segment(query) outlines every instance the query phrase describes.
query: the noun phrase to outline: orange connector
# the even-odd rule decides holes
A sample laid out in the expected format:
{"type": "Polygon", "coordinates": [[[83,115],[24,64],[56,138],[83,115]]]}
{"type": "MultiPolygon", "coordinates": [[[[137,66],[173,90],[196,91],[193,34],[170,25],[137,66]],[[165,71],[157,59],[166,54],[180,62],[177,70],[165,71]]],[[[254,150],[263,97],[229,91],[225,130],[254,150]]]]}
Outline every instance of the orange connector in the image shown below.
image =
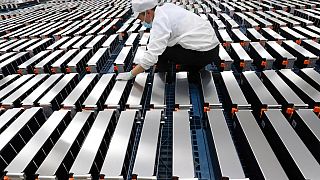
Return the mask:
{"type": "Polygon", "coordinates": [[[301,39],[297,40],[295,42],[300,45],[301,43],[301,39]]]}
{"type": "Polygon", "coordinates": [[[19,69],[17,71],[18,74],[22,75],[22,71],[23,70],[19,69]]]}
{"type": "Polygon", "coordinates": [[[210,108],[208,107],[204,107],[204,112],[209,112],[210,110],[210,108]]]}
{"type": "Polygon", "coordinates": [[[308,60],[304,60],[304,64],[306,65],[310,64],[310,61],[308,60]]]}
{"type": "Polygon", "coordinates": [[[104,179],[105,175],[99,175],[99,180],[104,180],[105,178],[104,179]]]}
{"type": "Polygon", "coordinates": [[[262,117],[263,113],[264,112],[268,110],[266,108],[262,108],[260,112],[260,119],[262,117]]]}
{"type": "Polygon", "coordinates": [[[118,72],[118,67],[116,66],[114,66],[114,72],[118,72]]]}
{"type": "Polygon", "coordinates": [[[294,108],[288,108],[287,107],[286,112],[289,116],[293,116],[292,115],[294,112],[294,108]]]}
{"type": "Polygon", "coordinates": [[[134,180],[137,180],[137,175],[136,174],[132,174],[132,178],[130,179],[134,180]]]}
{"type": "Polygon", "coordinates": [[[242,68],[244,68],[245,64],[244,62],[240,62],[240,65],[238,65],[242,68]]]}
{"type": "Polygon", "coordinates": [[[320,113],[320,107],[319,106],[315,106],[313,110],[315,113],[320,113]]]}
{"type": "Polygon", "coordinates": [[[90,67],[86,67],[86,72],[91,72],[91,68],[90,67]]]}
{"type": "Polygon", "coordinates": [[[176,64],[176,70],[180,70],[181,69],[181,65],[180,64],[176,64]]]}
{"type": "Polygon", "coordinates": [[[232,108],[231,111],[232,115],[233,114],[236,112],[238,112],[238,109],[236,108],[232,108]]]}
{"type": "Polygon", "coordinates": [[[224,42],[223,45],[225,47],[230,46],[230,43],[228,42],[224,42]]]}
{"type": "Polygon", "coordinates": [[[286,66],[287,64],[288,66],[288,60],[283,60],[282,63],[282,65],[286,66]]]}
{"type": "Polygon", "coordinates": [[[320,114],[320,107],[319,106],[315,106],[313,110],[318,116],[319,118],[320,114]]]}

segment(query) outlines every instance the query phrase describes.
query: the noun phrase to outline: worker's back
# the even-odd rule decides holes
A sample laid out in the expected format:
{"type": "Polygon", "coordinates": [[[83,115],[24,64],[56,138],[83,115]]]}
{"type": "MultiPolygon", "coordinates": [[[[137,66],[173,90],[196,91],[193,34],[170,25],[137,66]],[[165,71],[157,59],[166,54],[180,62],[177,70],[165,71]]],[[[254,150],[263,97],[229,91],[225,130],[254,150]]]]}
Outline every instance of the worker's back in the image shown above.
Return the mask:
{"type": "MultiPolygon", "coordinates": [[[[217,46],[219,42],[212,27],[210,23],[199,16],[176,5],[169,3],[165,3],[157,8],[155,12],[155,17],[153,21],[153,27],[154,27],[159,23],[163,28],[162,24],[163,25],[171,29],[171,32],[168,44],[169,47],[178,44],[185,48],[200,51],[207,51],[217,46]]],[[[151,33],[152,37],[152,30],[158,31],[154,28],[152,28],[151,33]]]]}

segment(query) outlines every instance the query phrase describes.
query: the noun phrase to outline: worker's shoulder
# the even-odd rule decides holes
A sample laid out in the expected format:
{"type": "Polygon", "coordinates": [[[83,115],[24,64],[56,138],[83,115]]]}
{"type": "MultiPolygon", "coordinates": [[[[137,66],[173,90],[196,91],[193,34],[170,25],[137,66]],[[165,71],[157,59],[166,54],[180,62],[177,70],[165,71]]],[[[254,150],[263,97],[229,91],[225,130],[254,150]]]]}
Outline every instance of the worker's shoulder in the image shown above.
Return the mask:
{"type": "Polygon", "coordinates": [[[159,6],[158,7],[156,11],[159,10],[157,11],[161,11],[166,14],[170,14],[174,13],[175,14],[179,13],[181,14],[188,10],[186,10],[182,8],[181,7],[171,3],[164,3],[159,6]]]}
{"type": "Polygon", "coordinates": [[[173,3],[163,2],[164,3],[159,3],[159,6],[162,7],[166,6],[170,6],[175,5],[173,3]]]}
{"type": "Polygon", "coordinates": [[[158,5],[160,6],[158,7],[163,8],[175,8],[180,7],[176,5],[171,3],[162,3],[158,5]]]}

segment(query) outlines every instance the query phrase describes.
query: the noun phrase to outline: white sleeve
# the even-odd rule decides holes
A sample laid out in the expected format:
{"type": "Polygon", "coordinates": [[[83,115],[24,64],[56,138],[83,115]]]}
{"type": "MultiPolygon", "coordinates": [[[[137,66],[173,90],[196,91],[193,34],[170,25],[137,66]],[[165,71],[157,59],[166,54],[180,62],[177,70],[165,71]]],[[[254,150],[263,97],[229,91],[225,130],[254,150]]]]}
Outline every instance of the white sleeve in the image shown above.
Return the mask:
{"type": "Polygon", "coordinates": [[[141,59],[140,64],[144,69],[148,69],[155,64],[158,60],[158,56],[162,54],[165,50],[167,46],[171,33],[172,32],[170,23],[168,18],[159,8],[159,10],[153,21],[152,26],[150,33],[149,45],[148,43],[147,48],[148,49],[144,54],[143,58],[141,59]]]}

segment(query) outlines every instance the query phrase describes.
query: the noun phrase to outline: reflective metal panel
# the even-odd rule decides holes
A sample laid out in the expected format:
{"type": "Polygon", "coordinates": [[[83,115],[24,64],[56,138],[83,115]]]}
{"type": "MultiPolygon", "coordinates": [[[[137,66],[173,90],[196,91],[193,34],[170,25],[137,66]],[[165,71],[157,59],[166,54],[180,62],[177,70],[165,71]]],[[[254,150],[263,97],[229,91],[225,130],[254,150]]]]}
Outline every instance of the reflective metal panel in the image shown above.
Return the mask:
{"type": "Polygon", "coordinates": [[[258,77],[254,71],[247,71],[242,73],[251,87],[254,92],[257,96],[262,105],[272,106],[273,107],[277,106],[280,107],[277,102],[273,97],[268,90],[261,81],[258,77]]]}
{"type": "Polygon", "coordinates": [[[86,99],[83,104],[85,107],[86,108],[96,108],[98,102],[101,97],[102,96],[106,96],[108,95],[104,93],[106,93],[110,90],[107,89],[108,85],[109,87],[111,82],[114,78],[114,74],[103,74],[100,79],[86,99]]]}
{"type": "Polygon", "coordinates": [[[97,78],[98,74],[94,73],[90,74],[88,74],[83,77],[83,78],[72,91],[67,97],[61,104],[62,105],[67,108],[68,107],[74,107],[79,98],[80,98],[87,89],[94,81],[97,78]]]}
{"type": "Polygon", "coordinates": [[[20,115],[19,114],[23,112],[23,109],[21,108],[12,108],[14,109],[9,109],[4,112],[0,117],[0,135],[3,132],[6,127],[7,123],[8,123],[15,118],[18,118],[16,117],[20,115]]]}
{"type": "Polygon", "coordinates": [[[221,176],[220,178],[224,177],[228,177],[230,179],[246,179],[240,163],[240,160],[237,153],[229,130],[224,116],[223,114],[223,110],[219,109],[214,110],[207,111],[208,116],[210,131],[214,145],[218,161],[220,172],[221,170],[221,176]]]}
{"type": "Polygon", "coordinates": [[[300,69],[300,71],[311,79],[319,85],[320,85],[320,74],[312,68],[302,68],[304,69],[300,69]]]}
{"type": "Polygon", "coordinates": [[[179,72],[177,73],[176,74],[175,92],[175,108],[179,108],[183,109],[186,108],[188,109],[192,107],[191,103],[190,105],[189,92],[189,85],[188,81],[187,72],[179,72]]]}
{"type": "Polygon", "coordinates": [[[99,148],[101,143],[104,143],[103,139],[104,137],[112,117],[114,114],[114,110],[106,110],[104,111],[100,111],[95,120],[83,144],[82,145],[80,150],[70,170],[70,173],[73,173],[75,178],[79,175],[85,175],[90,173],[90,170],[95,158],[97,153],[99,152],[99,148]]]}
{"type": "MultiPolygon", "coordinates": [[[[263,177],[266,179],[288,179],[280,164],[275,155],[268,142],[259,127],[253,115],[250,110],[242,110],[235,113],[237,117],[239,125],[240,125],[245,137],[252,152],[261,172],[263,177]]],[[[272,111],[271,109],[267,112],[272,111]]]]}
{"type": "Polygon", "coordinates": [[[126,41],[125,44],[125,46],[133,46],[135,41],[137,41],[138,37],[139,37],[139,33],[132,33],[126,41]]]}
{"type": "Polygon", "coordinates": [[[265,69],[271,69],[273,65],[275,59],[270,55],[266,49],[262,46],[260,42],[251,42],[250,44],[252,49],[251,50],[250,52],[253,52],[253,50],[253,48],[255,52],[254,53],[258,53],[255,55],[258,55],[255,60],[259,62],[256,64],[258,64],[264,68],[265,69]],[[261,61],[265,61],[266,62],[265,66],[264,64],[263,66],[261,61]]]}
{"type": "Polygon", "coordinates": [[[127,101],[126,106],[129,108],[139,109],[142,108],[141,102],[142,100],[144,90],[146,85],[146,81],[148,76],[148,73],[140,73],[135,77],[135,81],[134,82],[130,93],[127,101]]]}
{"type": "Polygon", "coordinates": [[[201,74],[201,81],[202,89],[204,100],[205,106],[208,106],[208,108],[219,107],[221,108],[222,107],[222,103],[219,102],[218,94],[213,80],[212,74],[208,71],[202,71],[201,74]]]}
{"type": "Polygon", "coordinates": [[[165,77],[165,73],[155,73],[152,87],[152,91],[150,105],[151,107],[156,109],[159,108],[164,108],[166,107],[165,102],[165,84],[166,80],[165,77]]]}
{"type": "Polygon", "coordinates": [[[96,36],[87,46],[86,44],[86,48],[91,48],[89,49],[95,48],[100,41],[106,37],[103,35],[100,35],[96,36]]]}
{"type": "Polygon", "coordinates": [[[20,77],[18,74],[11,74],[13,75],[9,75],[0,80],[0,89],[2,89],[2,88],[16,79],[20,77]]]}
{"type": "Polygon", "coordinates": [[[69,40],[61,46],[60,45],[60,49],[65,50],[65,51],[71,48],[71,46],[81,39],[83,37],[77,36],[75,37],[73,37],[73,38],[69,40]]]}
{"type": "MultiPolygon", "coordinates": [[[[119,102],[120,104],[121,97],[122,97],[126,87],[127,87],[128,81],[117,81],[113,87],[112,90],[109,95],[107,99],[104,104],[108,108],[118,108],[120,107],[119,102]]],[[[121,75],[120,73],[118,76],[121,75]]]]}
{"type": "Polygon", "coordinates": [[[11,107],[12,106],[16,103],[19,103],[20,105],[20,102],[17,102],[15,101],[19,101],[20,98],[27,95],[27,94],[31,92],[29,91],[33,89],[31,88],[37,87],[38,84],[42,82],[43,82],[44,79],[48,77],[48,75],[46,74],[39,74],[41,75],[37,75],[30,80],[29,81],[14,92],[1,102],[3,106],[7,106],[11,107]]]}
{"type": "Polygon", "coordinates": [[[66,74],[49,92],[40,99],[38,103],[41,105],[41,104],[46,105],[51,103],[51,102],[60,92],[71,80],[79,75],[76,73],[69,73],[71,74],[66,74]]]}
{"type": "Polygon", "coordinates": [[[48,91],[49,91],[50,87],[52,87],[57,81],[61,79],[63,75],[61,74],[54,74],[56,75],[52,75],[39,86],[21,102],[22,106],[26,108],[27,107],[33,106],[42,95],[48,91]]]}
{"type": "Polygon", "coordinates": [[[30,75],[32,74],[28,75],[24,75],[22,76],[18,79],[14,81],[14,82],[7,86],[3,89],[0,92],[0,98],[1,100],[8,96],[9,94],[10,93],[17,88],[18,88],[25,83],[30,79],[34,77],[34,75],[30,75]]]}
{"type": "Polygon", "coordinates": [[[129,142],[131,132],[132,132],[136,114],[136,111],[122,111],[119,118],[117,125],[111,140],[108,151],[106,156],[102,167],[100,173],[105,175],[105,179],[122,179],[122,169],[124,162],[129,142]]]}
{"type": "Polygon", "coordinates": [[[221,72],[221,74],[222,78],[227,90],[228,95],[229,95],[232,102],[232,104],[243,106],[250,106],[247,101],[243,94],[241,89],[239,85],[232,72],[224,71],[226,72],[221,72]]]}
{"type": "Polygon", "coordinates": [[[155,179],[156,174],[154,174],[154,169],[156,161],[156,156],[158,148],[158,140],[160,128],[161,112],[161,110],[152,110],[154,111],[149,111],[147,112],[145,117],[142,131],[138,148],[137,152],[134,166],[133,170],[133,174],[136,174],[138,177],[138,179],[155,179]]]}
{"type": "Polygon", "coordinates": [[[75,115],[75,116],[61,136],[60,138],[47,156],[36,172],[36,174],[40,174],[39,175],[40,180],[42,176],[51,176],[55,175],[56,172],[58,167],[59,167],[67,153],[79,134],[83,127],[86,123],[88,118],[91,116],[91,112],[80,112],[75,115]]]}
{"type": "Polygon", "coordinates": [[[126,62],[125,62],[130,54],[132,53],[130,53],[132,49],[132,47],[130,46],[128,47],[123,47],[119,54],[114,62],[114,65],[118,67],[118,71],[121,72],[125,72],[125,67],[124,67],[126,62]]]}
{"type": "Polygon", "coordinates": [[[92,66],[97,64],[101,57],[103,57],[106,52],[107,52],[107,48],[100,48],[94,55],[87,63],[88,66],[92,66]]]}
{"type": "Polygon", "coordinates": [[[281,112],[281,110],[269,110],[265,112],[265,114],[268,119],[268,120],[276,132],[281,141],[290,155],[305,179],[315,179],[319,178],[320,166],[306,147],[302,141],[292,128],[281,112]]]}
{"type": "Polygon", "coordinates": [[[113,41],[118,41],[118,34],[114,34],[110,36],[102,45],[102,47],[110,48],[110,44],[111,45],[113,41]]]}
{"type": "Polygon", "coordinates": [[[281,95],[282,96],[284,97],[287,103],[292,104],[293,104],[298,107],[305,107],[307,106],[294,92],[280,77],[274,70],[265,70],[267,71],[263,71],[263,73],[265,76],[272,84],[281,95]]]}
{"type": "Polygon", "coordinates": [[[173,177],[177,177],[180,179],[195,179],[194,166],[192,149],[191,140],[190,128],[189,115],[188,111],[183,110],[181,111],[177,111],[173,112],[173,139],[172,170],[172,175],[173,177]]]}
{"type": "Polygon", "coordinates": [[[30,163],[39,150],[41,150],[42,145],[47,141],[49,137],[61,122],[64,119],[68,116],[69,111],[63,110],[59,110],[61,111],[55,111],[48,119],[39,130],[26,145],[18,154],[13,160],[7,167],[7,168],[4,170],[9,172],[6,175],[12,178],[14,178],[16,173],[23,173],[28,164],[30,163]]]}
{"type": "Polygon", "coordinates": [[[291,70],[289,69],[281,69],[283,70],[278,71],[290,81],[303,92],[307,95],[315,102],[320,102],[320,92],[318,91],[305,81],[291,70]]]}
{"type": "Polygon", "coordinates": [[[0,134],[0,140],[1,138],[0,145],[0,152],[11,140],[32,118],[33,117],[42,109],[38,107],[34,107],[25,111],[9,126],[5,131],[0,134]]]}

